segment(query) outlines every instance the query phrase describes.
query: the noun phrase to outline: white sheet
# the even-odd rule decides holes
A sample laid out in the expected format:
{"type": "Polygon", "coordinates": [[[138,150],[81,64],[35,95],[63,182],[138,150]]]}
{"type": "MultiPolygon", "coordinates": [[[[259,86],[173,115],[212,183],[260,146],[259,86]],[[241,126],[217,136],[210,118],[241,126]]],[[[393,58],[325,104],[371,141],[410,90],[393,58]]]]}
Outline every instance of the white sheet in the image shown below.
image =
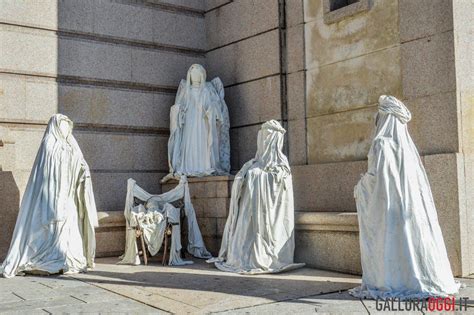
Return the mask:
{"type": "Polygon", "coordinates": [[[398,298],[405,299],[452,295],[458,292],[459,284],[454,281],[427,176],[416,148],[408,132],[406,123],[411,120],[411,114],[402,102],[391,96],[381,96],[379,100],[379,110],[376,121],[376,130],[373,142],[368,155],[368,171],[361,179],[354,190],[359,220],[361,255],[363,273],[362,286],[350,291],[353,296],[364,298],[398,298]]]}
{"type": "Polygon", "coordinates": [[[294,209],[291,171],[286,157],[282,152],[285,130],[277,121],[272,120],[263,124],[258,134],[257,152],[255,158],[247,162],[235,177],[233,184],[229,215],[225,227],[219,257],[208,261],[215,263],[216,267],[223,271],[252,274],[281,272],[287,270],[301,267],[305,264],[297,264],[293,263],[294,249],[294,209]]]}
{"type": "Polygon", "coordinates": [[[97,213],[90,176],[89,168],[75,139],[72,134],[73,122],[67,117],[57,113],[50,119],[35,160],[21,204],[12,240],[8,254],[0,270],[4,277],[11,277],[23,272],[32,272],[57,273],[61,271],[68,273],[74,273],[83,271],[94,266],[95,248],[95,240],[94,227],[98,227],[97,213]]]}
{"type": "Polygon", "coordinates": [[[124,213],[126,220],[126,245],[125,252],[122,256],[119,264],[123,264],[140,265],[140,260],[138,254],[138,249],[136,241],[136,227],[140,226],[144,232],[144,238],[151,255],[156,255],[160,249],[163,241],[167,218],[169,223],[173,223],[169,261],[169,265],[183,265],[192,263],[192,261],[186,261],[182,260],[180,254],[181,246],[180,223],[180,209],[173,207],[170,203],[184,198],[184,207],[187,220],[188,230],[188,242],[187,251],[196,258],[208,258],[212,257],[205,247],[197,221],[194,208],[191,202],[187,180],[186,176],[182,176],[177,187],[170,191],[160,195],[153,195],[148,193],[137,185],[134,179],[128,179],[126,203],[124,213]],[[134,199],[136,198],[147,203],[144,205],[134,206],[134,199]]]}

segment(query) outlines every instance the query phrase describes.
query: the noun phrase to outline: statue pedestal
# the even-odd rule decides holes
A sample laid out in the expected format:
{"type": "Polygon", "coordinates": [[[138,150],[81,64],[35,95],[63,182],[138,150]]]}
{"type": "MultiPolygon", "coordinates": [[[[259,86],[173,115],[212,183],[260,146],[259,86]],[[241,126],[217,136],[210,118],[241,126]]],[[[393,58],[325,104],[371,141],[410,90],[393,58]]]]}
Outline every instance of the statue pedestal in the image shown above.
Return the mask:
{"type": "MultiPolygon", "coordinates": [[[[207,249],[216,257],[220,248],[223,231],[228,215],[232,184],[234,176],[208,176],[210,177],[188,178],[189,187],[191,196],[191,200],[195,209],[198,223],[207,249]]],[[[166,192],[174,188],[178,184],[178,180],[171,180],[166,183],[162,184],[162,193],[166,192]]]]}

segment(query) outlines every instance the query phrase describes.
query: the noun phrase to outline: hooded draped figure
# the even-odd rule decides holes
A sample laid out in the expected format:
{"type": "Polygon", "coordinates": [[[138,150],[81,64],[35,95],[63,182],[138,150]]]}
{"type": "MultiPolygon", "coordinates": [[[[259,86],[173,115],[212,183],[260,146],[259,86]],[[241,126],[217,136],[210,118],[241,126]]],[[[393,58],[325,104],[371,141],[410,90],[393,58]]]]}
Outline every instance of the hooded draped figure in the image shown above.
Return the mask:
{"type": "Polygon", "coordinates": [[[60,272],[69,273],[75,273],[83,271],[94,266],[95,249],[95,240],[94,227],[98,226],[97,214],[90,175],[89,168],[75,139],[72,134],[73,122],[67,117],[57,113],[50,119],[37,154],[22,201],[8,254],[0,270],[4,277],[13,277],[19,273],[28,272],[46,273],[51,274],[60,272]]]}
{"type": "Polygon", "coordinates": [[[437,213],[427,176],[416,148],[407,130],[407,124],[411,118],[411,114],[402,102],[394,97],[382,95],[379,99],[379,109],[376,119],[375,135],[368,156],[368,171],[361,179],[354,189],[358,215],[360,235],[361,259],[363,274],[361,287],[351,290],[351,294],[360,298],[391,298],[410,299],[452,295],[458,292],[459,284],[454,280],[438,220],[437,213]]]}
{"type": "Polygon", "coordinates": [[[294,250],[294,211],[292,177],[288,161],[282,150],[284,139],[285,129],[274,119],[263,124],[258,134],[256,157],[245,164],[235,177],[232,190],[229,214],[225,227],[221,246],[218,258],[207,261],[214,262],[217,268],[224,271],[250,274],[267,273],[275,273],[300,267],[305,264],[293,264],[294,250]]]}
{"type": "Polygon", "coordinates": [[[200,64],[193,64],[188,71],[186,80],[180,82],[175,102],[170,111],[170,136],[168,144],[168,154],[170,174],[162,180],[166,181],[171,178],[179,179],[182,175],[198,177],[211,175],[228,174],[230,170],[230,160],[229,119],[227,106],[224,100],[224,89],[220,78],[215,78],[210,82],[206,82],[206,71],[200,64]]]}

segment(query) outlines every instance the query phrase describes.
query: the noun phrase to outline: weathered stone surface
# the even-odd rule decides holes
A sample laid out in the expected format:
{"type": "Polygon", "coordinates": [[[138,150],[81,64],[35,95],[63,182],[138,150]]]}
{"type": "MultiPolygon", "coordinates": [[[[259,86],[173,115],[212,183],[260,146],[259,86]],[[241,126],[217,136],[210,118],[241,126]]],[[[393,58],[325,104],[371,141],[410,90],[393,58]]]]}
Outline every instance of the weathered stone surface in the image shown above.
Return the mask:
{"type": "Polygon", "coordinates": [[[354,232],[328,231],[311,231],[297,230],[295,234],[295,240],[298,245],[295,249],[295,261],[307,263],[310,267],[341,271],[353,274],[362,274],[360,262],[360,250],[358,237],[358,233],[354,232]]]}
{"type": "Polygon", "coordinates": [[[103,88],[98,88],[82,86],[59,85],[59,111],[64,114],[69,116],[75,123],[92,124],[105,124],[112,125],[163,128],[169,128],[169,109],[174,103],[175,95],[170,93],[163,93],[143,92],[132,90],[127,90],[103,88]]]}
{"type": "Polygon", "coordinates": [[[96,246],[96,257],[117,257],[123,254],[125,249],[125,239],[126,227],[125,218],[122,211],[110,211],[106,212],[98,212],[99,222],[99,227],[95,230],[97,248],[96,246]]]}
{"type": "Polygon", "coordinates": [[[193,206],[196,212],[196,216],[200,219],[201,218],[227,218],[230,200],[230,197],[221,197],[219,198],[195,198],[192,200],[193,206]]]}
{"type": "Polygon", "coordinates": [[[198,223],[201,233],[203,237],[212,236],[216,236],[217,234],[217,218],[209,218],[211,217],[205,218],[202,217],[198,219],[198,223]]]}
{"type": "MultiPolygon", "coordinates": [[[[2,219],[2,225],[3,227],[0,231],[0,260],[3,261],[9,249],[11,239],[16,222],[20,201],[20,195],[19,190],[12,172],[8,171],[0,171],[0,211],[2,219]]],[[[0,147],[0,151],[4,148],[0,147]]]]}
{"type": "MultiPolygon", "coordinates": [[[[306,20],[312,22],[305,25],[306,61],[306,67],[310,69],[321,66],[355,57],[360,56],[391,47],[399,43],[398,1],[392,1],[388,2],[381,0],[374,0],[370,10],[345,19],[337,23],[329,24],[324,24],[323,11],[323,1],[317,1],[305,0],[306,20]]],[[[387,61],[388,65],[394,61],[387,61]]]]}
{"type": "Polygon", "coordinates": [[[329,211],[338,212],[354,212],[356,209],[353,193],[354,187],[360,179],[360,175],[367,171],[367,161],[360,161],[358,162],[347,162],[331,163],[310,165],[292,166],[295,206],[296,211],[321,211],[325,212],[329,211]]]}
{"type": "Polygon", "coordinates": [[[53,80],[47,79],[14,75],[0,74],[0,106],[1,118],[8,121],[15,120],[46,121],[57,111],[58,107],[57,94],[57,85],[53,80]]]}
{"type": "Polygon", "coordinates": [[[34,26],[53,29],[57,26],[58,16],[58,8],[59,4],[57,0],[45,0],[41,2],[33,1],[2,0],[0,4],[2,8],[0,11],[0,20],[7,23],[34,26]]]}
{"type": "Polygon", "coordinates": [[[118,172],[92,172],[91,176],[93,184],[95,198],[98,209],[102,211],[123,211],[125,203],[127,188],[127,180],[131,178],[135,179],[138,185],[150,193],[156,194],[161,193],[161,188],[158,181],[166,174],[157,172],[142,172],[138,171],[134,172],[118,172]]]}
{"type": "Polygon", "coordinates": [[[305,88],[305,79],[306,73],[302,71],[299,72],[288,74],[286,78],[287,78],[287,101],[288,119],[291,120],[301,119],[306,117],[306,111],[305,88]]]}
{"type": "Polygon", "coordinates": [[[206,11],[214,9],[220,6],[222,6],[228,4],[232,2],[232,0],[206,0],[205,3],[205,7],[206,11]]]}
{"type": "MultiPolygon", "coordinates": [[[[188,178],[188,182],[191,198],[225,198],[230,196],[232,181],[234,176],[207,176],[209,177],[192,178],[188,178]]],[[[178,182],[177,180],[171,180],[161,185],[164,193],[165,192],[169,191],[177,186],[178,182]]]]}
{"type": "Polygon", "coordinates": [[[312,118],[307,120],[308,163],[321,163],[345,161],[365,160],[372,140],[371,133],[374,127],[374,118],[377,111],[377,107],[373,106],[368,108],[328,115],[312,118]]]}
{"type": "Polygon", "coordinates": [[[255,157],[257,146],[257,137],[258,131],[261,127],[261,124],[252,126],[236,128],[231,129],[230,133],[231,143],[231,166],[232,170],[239,170],[245,162],[255,157]]]}
{"type": "Polygon", "coordinates": [[[404,100],[404,102],[411,112],[412,116],[412,120],[408,124],[408,129],[421,155],[454,152],[458,152],[459,148],[458,133],[458,113],[455,93],[449,92],[423,97],[404,100]]]}
{"type": "Polygon", "coordinates": [[[177,6],[190,8],[198,10],[204,10],[205,6],[205,3],[210,0],[151,0],[150,2],[169,4],[177,6]]]}
{"type": "Polygon", "coordinates": [[[418,39],[440,33],[448,31],[453,29],[453,1],[435,0],[423,0],[419,1],[403,0],[399,0],[400,28],[400,38],[402,42],[418,39]]]}
{"type": "Polygon", "coordinates": [[[278,27],[279,17],[278,1],[259,1],[252,0],[248,1],[234,1],[220,8],[211,11],[206,14],[206,31],[208,42],[208,49],[212,49],[253,36],[278,27]]]}
{"type": "Polygon", "coordinates": [[[287,1],[286,4],[286,23],[288,27],[303,23],[304,21],[303,4],[303,0],[293,0],[291,1],[287,1]]]}
{"type": "Polygon", "coordinates": [[[398,46],[359,57],[324,66],[307,72],[307,112],[309,117],[350,110],[361,108],[377,104],[380,94],[389,94],[398,97],[402,96],[402,70],[400,66],[400,50],[398,46]]]}
{"type": "Polygon", "coordinates": [[[274,30],[212,51],[206,54],[206,60],[208,64],[208,77],[219,76],[226,86],[280,73],[279,62],[279,34],[278,30],[274,30]]]}
{"type": "Polygon", "coordinates": [[[230,119],[232,127],[240,126],[264,122],[271,119],[281,119],[280,76],[273,76],[226,88],[226,94],[225,98],[228,106],[230,119]]]}
{"type": "Polygon", "coordinates": [[[449,258],[454,275],[458,276],[462,274],[461,255],[461,250],[465,251],[465,248],[461,249],[461,243],[468,240],[461,240],[460,211],[461,206],[460,203],[460,180],[462,179],[459,168],[463,166],[457,154],[442,154],[440,155],[430,155],[423,158],[438,214],[438,219],[441,227],[449,258]]]}
{"type": "Polygon", "coordinates": [[[76,139],[81,148],[85,158],[92,169],[109,170],[143,170],[160,171],[164,172],[168,169],[167,156],[161,154],[157,155],[156,152],[167,152],[167,137],[161,136],[149,135],[106,133],[89,132],[81,131],[75,133],[76,139]],[[155,158],[150,159],[151,155],[155,158]]]}
{"type": "Polygon", "coordinates": [[[404,97],[415,97],[431,95],[438,93],[454,91],[456,87],[455,68],[453,36],[453,32],[446,32],[444,33],[404,43],[401,47],[403,92],[404,97]]]}
{"type": "Polygon", "coordinates": [[[305,69],[305,58],[304,29],[304,25],[300,24],[295,26],[289,27],[286,32],[287,40],[286,44],[287,46],[287,72],[290,73],[303,70],[305,69]]]}
{"type": "Polygon", "coordinates": [[[54,75],[57,73],[58,55],[58,47],[57,38],[53,32],[43,31],[7,25],[0,25],[0,41],[3,47],[9,47],[0,51],[0,70],[10,72],[30,73],[44,75],[54,75]],[[36,53],[31,54],[32,50],[36,53]]]}
{"type": "Polygon", "coordinates": [[[306,119],[300,119],[298,120],[292,120],[288,122],[287,136],[289,148],[289,161],[291,165],[299,165],[306,164],[307,159],[306,152],[307,147],[306,142],[306,119]]]}

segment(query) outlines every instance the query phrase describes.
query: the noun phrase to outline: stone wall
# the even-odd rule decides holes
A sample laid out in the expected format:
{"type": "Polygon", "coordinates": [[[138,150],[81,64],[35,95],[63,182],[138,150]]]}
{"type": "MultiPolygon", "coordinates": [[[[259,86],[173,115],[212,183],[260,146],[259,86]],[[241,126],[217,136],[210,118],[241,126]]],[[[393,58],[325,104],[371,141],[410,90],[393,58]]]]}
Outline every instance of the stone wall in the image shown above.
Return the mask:
{"type": "MultiPolygon", "coordinates": [[[[469,98],[472,88],[472,38],[472,28],[467,21],[472,21],[472,4],[467,1],[360,0],[357,4],[329,13],[329,0],[314,1],[304,0],[304,48],[305,53],[307,165],[294,166],[295,200],[297,210],[314,213],[314,220],[320,220],[320,213],[356,212],[352,190],[358,179],[358,174],[366,171],[366,156],[369,148],[379,94],[391,94],[403,100],[414,116],[408,128],[422,156],[431,184],[440,221],[453,270],[456,275],[472,273],[473,251],[468,222],[472,222],[472,197],[474,192],[469,188],[473,177],[466,167],[472,160],[469,155],[473,117],[468,116],[473,106],[469,98]]],[[[351,261],[360,254],[352,241],[357,238],[357,232],[348,228],[342,237],[340,231],[328,232],[318,227],[313,228],[319,232],[304,231],[297,234],[297,243],[307,245],[297,247],[297,256],[312,265],[360,273],[360,266],[341,265],[340,260],[351,261]],[[323,253],[325,258],[307,256],[307,250],[323,253]],[[336,251],[327,250],[335,247],[340,249],[336,251]]]]}
{"type": "MultiPolygon", "coordinates": [[[[206,37],[205,30],[205,6],[203,0],[83,0],[49,0],[39,1],[17,0],[0,0],[0,118],[0,125],[8,129],[14,143],[15,161],[3,169],[13,192],[23,193],[41,139],[49,117],[58,112],[68,115],[75,123],[74,134],[91,168],[97,206],[100,211],[123,210],[127,178],[132,177],[150,192],[160,192],[159,180],[167,171],[167,142],[169,131],[169,108],[173,103],[178,83],[192,63],[205,64],[206,37]]],[[[14,224],[19,201],[19,197],[7,204],[3,203],[0,210],[5,221],[14,224]]],[[[9,238],[1,238],[0,259],[6,254],[3,249],[9,245],[9,238]]],[[[8,155],[0,146],[0,154],[8,155]]],[[[6,191],[2,180],[2,193],[6,191]]]]}

